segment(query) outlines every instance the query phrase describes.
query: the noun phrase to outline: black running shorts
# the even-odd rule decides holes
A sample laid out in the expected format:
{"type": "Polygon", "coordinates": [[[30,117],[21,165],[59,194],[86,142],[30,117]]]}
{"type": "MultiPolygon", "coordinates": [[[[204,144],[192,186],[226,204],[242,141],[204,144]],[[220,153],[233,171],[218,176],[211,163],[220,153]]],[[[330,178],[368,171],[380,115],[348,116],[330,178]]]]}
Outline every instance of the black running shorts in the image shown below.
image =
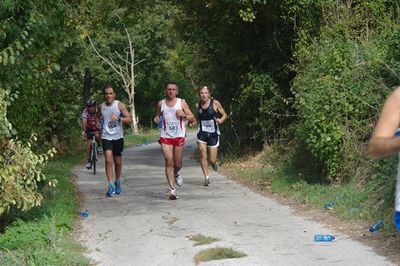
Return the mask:
{"type": "Polygon", "coordinates": [[[219,135],[217,134],[212,134],[204,132],[199,132],[197,135],[197,142],[200,143],[207,144],[207,147],[218,147],[219,145],[219,135]]]}
{"type": "Polygon", "coordinates": [[[113,140],[102,139],[102,144],[103,152],[107,151],[108,150],[112,150],[113,155],[116,156],[122,156],[122,154],[124,146],[124,140],[123,138],[119,138],[121,139],[113,140]]]}

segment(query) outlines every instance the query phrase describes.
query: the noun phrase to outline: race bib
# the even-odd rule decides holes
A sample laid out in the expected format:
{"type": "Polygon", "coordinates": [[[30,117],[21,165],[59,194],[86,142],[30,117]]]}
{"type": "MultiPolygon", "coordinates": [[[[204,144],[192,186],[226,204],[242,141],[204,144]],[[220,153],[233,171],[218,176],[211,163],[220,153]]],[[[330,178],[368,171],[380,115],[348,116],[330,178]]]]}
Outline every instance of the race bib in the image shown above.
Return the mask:
{"type": "Polygon", "coordinates": [[[215,124],[214,120],[203,120],[202,119],[201,124],[202,131],[210,133],[212,133],[216,132],[215,125],[215,124]]]}
{"type": "Polygon", "coordinates": [[[119,131],[119,126],[120,128],[119,122],[115,120],[112,120],[107,123],[105,128],[107,133],[111,135],[117,134],[119,131]]]}
{"type": "Polygon", "coordinates": [[[180,125],[180,121],[174,121],[170,122],[166,122],[166,134],[172,137],[178,136],[179,135],[180,125]]]}

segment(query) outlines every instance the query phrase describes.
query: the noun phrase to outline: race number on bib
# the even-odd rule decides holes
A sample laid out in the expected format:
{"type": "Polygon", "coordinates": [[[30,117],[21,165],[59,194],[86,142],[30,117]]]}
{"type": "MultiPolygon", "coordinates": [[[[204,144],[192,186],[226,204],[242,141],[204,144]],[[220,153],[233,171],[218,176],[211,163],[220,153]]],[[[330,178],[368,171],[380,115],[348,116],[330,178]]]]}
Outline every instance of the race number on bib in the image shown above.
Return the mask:
{"type": "Polygon", "coordinates": [[[106,132],[111,135],[117,134],[119,131],[119,122],[114,120],[109,121],[106,125],[106,132]]]}
{"type": "Polygon", "coordinates": [[[212,133],[216,132],[215,125],[215,124],[214,120],[205,120],[201,121],[201,123],[202,131],[210,133],[212,133]]]}
{"type": "Polygon", "coordinates": [[[179,135],[180,125],[180,121],[174,121],[170,122],[166,122],[166,132],[169,136],[174,137],[179,135]]]}

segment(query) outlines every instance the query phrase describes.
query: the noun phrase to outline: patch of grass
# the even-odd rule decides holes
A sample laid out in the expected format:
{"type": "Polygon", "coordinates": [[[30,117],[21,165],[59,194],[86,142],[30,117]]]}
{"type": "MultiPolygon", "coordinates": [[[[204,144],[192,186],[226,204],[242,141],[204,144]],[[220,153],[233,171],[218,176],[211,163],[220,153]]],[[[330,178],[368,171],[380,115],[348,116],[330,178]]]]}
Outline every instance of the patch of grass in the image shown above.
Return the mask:
{"type": "Polygon", "coordinates": [[[247,256],[245,253],[240,252],[236,251],[231,248],[227,248],[217,247],[216,248],[212,248],[203,250],[196,254],[194,258],[196,265],[201,262],[216,260],[220,260],[234,258],[239,258],[247,256]]]}
{"type": "Polygon", "coordinates": [[[194,235],[191,235],[187,237],[190,240],[195,242],[194,245],[194,246],[203,245],[209,244],[220,240],[217,238],[212,237],[201,235],[203,234],[198,234],[194,235]]]}
{"type": "Polygon", "coordinates": [[[8,223],[4,231],[0,236],[0,265],[89,265],[90,261],[82,255],[84,248],[78,243],[71,240],[70,236],[79,207],[76,197],[76,192],[71,180],[71,168],[76,164],[82,160],[82,156],[70,156],[65,158],[52,161],[45,167],[44,172],[49,179],[56,179],[58,183],[56,188],[42,187],[44,198],[42,205],[27,212],[23,212],[14,210],[2,219],[8,223]]]}
{"type": "Polygon", "coordinates": [[[125,147],[130,147],[136,144],[144,144],[153,142],[157,140],[158,140],[159,134],[159,130],[153,129],[151,130],[142,131],[137,135],[133,135],[130,131],[124,133],[124,141],[125,147]]]}

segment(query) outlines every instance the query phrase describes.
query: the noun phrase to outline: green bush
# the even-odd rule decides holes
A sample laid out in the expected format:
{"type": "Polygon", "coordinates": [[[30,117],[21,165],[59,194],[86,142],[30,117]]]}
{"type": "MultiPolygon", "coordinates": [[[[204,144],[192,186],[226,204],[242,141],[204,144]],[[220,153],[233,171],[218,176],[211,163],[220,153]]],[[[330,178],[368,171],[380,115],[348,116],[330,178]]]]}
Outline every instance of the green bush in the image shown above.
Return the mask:
{"type": "MultiPolygon", "coordinates": [[[[46,176],[42,173],[42,169],[47,160],[55,153],[52,149],[46,154],[36,155],[31,149],[31,142],[23,143],[16,138],[12,139],[5,137],[11,135],[12,128],[6,117],[7,113],[7,104],[9,101],[5,98],[8,94],[0,89],[0,102],[4,103],[0,110],[0,128],[2,137],[1,141],[0,154],[0,215],[9,211],[12,206],[25,211],[33,207],[41,204],[42,196],[38,189],[39,184],[46,180],[46,176]]],[[[48,185],[54,185],[54,181],[49,181],[48,185]]],[[[36,138],[33,136],[32,141],[36,138]]]]}
{"type": "Polygon", "coordinates": [[[231,114],[230,120],[240,144],[241,148],[249,148],[250,146],[259,147],[265,141],[267,137],[276,135],[278,130],[281,126],[280,122],[282,118],[281,114],[283,113],[286,105],[283,97],[278,86],[271,76],[265,73],[250,72],[247,76],[245,83],[242,87],[240,93],[230,106],[231,114]]]}
{"type": "MultiPolygon", "coordinates": [[[[366,158],[366,147],[374,122],[387,95],[391,92],[393,83],[387,78],[390,67],[387,66],[386,59],[389,55],[388,43],[389,35],[380,33],[379,29],[370,32],[368,36],[360,36],[361,32],[365,33],[365,28],[359,29],[360,16],[346,16],[343,10],[341,20],[328,23],[322,29],[320,35],[312,40],[305,38],[298,45],[296,55],[297,62],[295,68],[297,75],[293,82],[293,91],[295,95],[295,105],[299,118],[296,124],[295,136],[301,146],[305,146],[310,153],[314,160],[323,164],[323,172],[319,173],[321,181],[340,182],[356,176],[360,166],[366,158]]],[[[393,21],[391,25],[396,25],[393,21]]]]}

